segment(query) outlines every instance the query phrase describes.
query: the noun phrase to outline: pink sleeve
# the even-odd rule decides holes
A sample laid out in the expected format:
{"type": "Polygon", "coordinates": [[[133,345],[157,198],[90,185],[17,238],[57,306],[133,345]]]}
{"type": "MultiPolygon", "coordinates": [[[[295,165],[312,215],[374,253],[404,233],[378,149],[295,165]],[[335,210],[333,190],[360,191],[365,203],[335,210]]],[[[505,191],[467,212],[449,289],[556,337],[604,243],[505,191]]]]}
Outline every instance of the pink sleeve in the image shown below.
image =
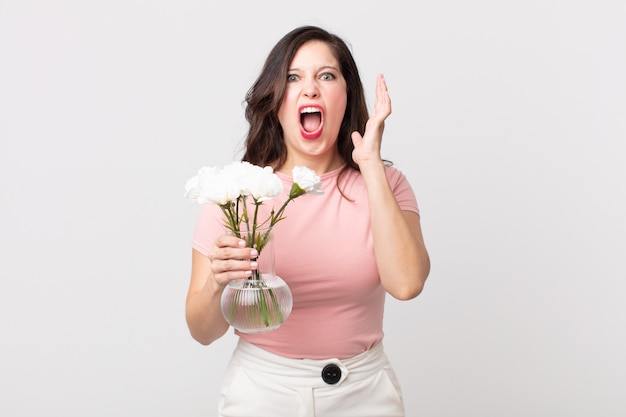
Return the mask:
{"type": "Polygon", "coordinates": [[[223,221],[224,216],[221,210],[217,205],[211,204],[205,204],[202,207],[194,229],[192,240],[192,248],[206,256],[208,255],[209,250],[216,238],[225,232],[223,221]]]}
{"type": "Polygon", "coordinates": [[[392,167],[387,167],[387,177],[395,197],[402,211],[412,211],[419,214],[419,209],[415,195],[411,186],[407,179],[401,171],[392,167]]]}

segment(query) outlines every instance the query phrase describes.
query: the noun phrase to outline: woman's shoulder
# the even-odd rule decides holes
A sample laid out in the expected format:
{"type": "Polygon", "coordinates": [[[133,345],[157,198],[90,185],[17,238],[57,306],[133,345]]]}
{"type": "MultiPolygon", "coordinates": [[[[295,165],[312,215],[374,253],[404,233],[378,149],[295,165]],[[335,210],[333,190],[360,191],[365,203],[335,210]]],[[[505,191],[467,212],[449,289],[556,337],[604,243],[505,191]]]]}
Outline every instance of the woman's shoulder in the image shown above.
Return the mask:
{"type": "Polygon", "coordinates": [[[397,184],[403,182],[407,182],[407,179],[402,170],[393,165],[389,164],[388,163],[385,167],[387,177],[390,184],[397,184]]]}
{"type": "MultiPolygon", "coordinates": [[[[385,166],[385,172],[388,180],[392,186],[408,181],[402,170],[391,164],[387,163],[385,166]]],[[[362,174],[359,170],[351,168],[347,168],[339,172],[333,172],[331,177],[341,176],[348,181],[362,181],[362,174]]],[[[327,180],[329,178],[323,178],[327,180]]]]}

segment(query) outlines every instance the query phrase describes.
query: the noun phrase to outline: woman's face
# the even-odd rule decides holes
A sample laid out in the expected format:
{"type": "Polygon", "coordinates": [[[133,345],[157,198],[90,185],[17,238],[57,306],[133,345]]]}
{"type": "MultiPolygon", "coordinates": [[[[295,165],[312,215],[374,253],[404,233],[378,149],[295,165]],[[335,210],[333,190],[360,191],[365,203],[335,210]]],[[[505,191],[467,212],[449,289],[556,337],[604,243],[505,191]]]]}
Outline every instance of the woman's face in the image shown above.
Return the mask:
{"type": "Polygon", "coordinates": [[[281,124],[287,149],[287,165],[307,164],[311,168],[319,162],[326,163],[326,168],[334,168],[338,155],[336,144],[338,133],[345,113],[347,102],[346,82],[342,75],[338,61],[327,44],[321,41],[309,41],[300,47],[289,66],[286,90],[278,114],[278,118],[281,124]]]}

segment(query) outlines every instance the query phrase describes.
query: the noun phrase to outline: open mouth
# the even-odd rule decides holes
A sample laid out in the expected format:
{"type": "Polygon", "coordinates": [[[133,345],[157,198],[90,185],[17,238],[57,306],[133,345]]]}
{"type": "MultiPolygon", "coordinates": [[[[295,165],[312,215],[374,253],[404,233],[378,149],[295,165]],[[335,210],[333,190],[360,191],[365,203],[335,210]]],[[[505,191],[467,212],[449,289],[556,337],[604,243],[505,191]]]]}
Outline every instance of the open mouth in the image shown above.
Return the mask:
{"type": "Polygon", "coordinates": [[[303,136],[308,139],[314,139],[320,136],[321,134],[323,123],[323,117],[321,109],[319,107],[311,106],[307,106],[300,109],[300,122],[301,132],[303,136]]]}

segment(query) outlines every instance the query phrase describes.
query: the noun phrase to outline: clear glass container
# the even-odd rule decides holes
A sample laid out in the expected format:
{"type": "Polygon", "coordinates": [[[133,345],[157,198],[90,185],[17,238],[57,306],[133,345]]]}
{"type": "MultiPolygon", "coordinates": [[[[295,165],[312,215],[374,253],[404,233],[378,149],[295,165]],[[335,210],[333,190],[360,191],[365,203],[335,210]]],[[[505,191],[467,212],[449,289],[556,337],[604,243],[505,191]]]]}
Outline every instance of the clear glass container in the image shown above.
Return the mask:
{"type": "Polygon", "coordinates": [[[277,276],[274,269],[274,246],[271,234],[267,229],[259,229],[254,232],[239,232],[238,236],[246,241],[248,247],[256,248],[259,252],[257,259],[258,267],[249,278],[230,281],[225,287],[221,297],[221,311],[228,323],[236,329],[244,333],[258,333],[274,330],[281,326],[291,313],[293,300],[291,291],[283,279],[277,276]]]}

